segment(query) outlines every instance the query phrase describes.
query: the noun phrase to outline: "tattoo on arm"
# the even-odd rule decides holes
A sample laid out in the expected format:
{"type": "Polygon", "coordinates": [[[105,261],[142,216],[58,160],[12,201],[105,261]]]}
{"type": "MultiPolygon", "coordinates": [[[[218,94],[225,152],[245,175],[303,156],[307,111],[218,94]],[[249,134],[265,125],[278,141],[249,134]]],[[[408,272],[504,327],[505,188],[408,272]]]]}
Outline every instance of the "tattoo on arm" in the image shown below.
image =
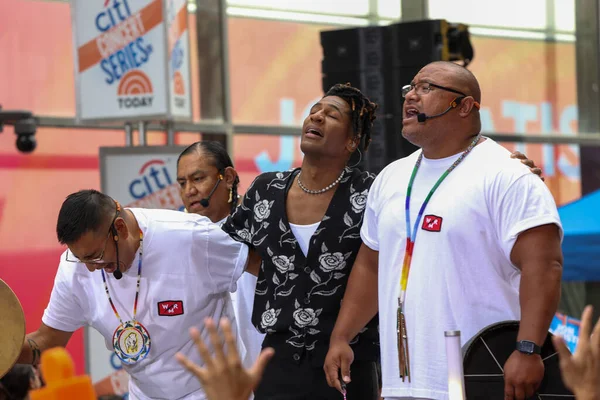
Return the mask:
{"type": "Polygon", "coordinates": [[[32,365],[36,365],[40,362],[40,358],[41,352],[38,345],[37,344],[33,339],[29,338],[27,340],[30,347],[32,351],[32,365]]]}

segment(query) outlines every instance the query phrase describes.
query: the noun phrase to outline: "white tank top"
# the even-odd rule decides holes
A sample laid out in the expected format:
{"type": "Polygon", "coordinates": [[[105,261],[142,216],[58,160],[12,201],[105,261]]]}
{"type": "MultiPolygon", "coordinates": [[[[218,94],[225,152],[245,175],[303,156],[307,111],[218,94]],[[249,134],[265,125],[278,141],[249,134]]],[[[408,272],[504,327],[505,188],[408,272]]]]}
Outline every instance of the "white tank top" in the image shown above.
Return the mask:
{"type": "Polygon", "coordinates": [[[299,244],[300,247],[305,256],[307,256],[310,239],[315,232],[319,225],[320,221],[314,224],[306,225],[300,225],[289,223],[291,230],[299,244]]]}

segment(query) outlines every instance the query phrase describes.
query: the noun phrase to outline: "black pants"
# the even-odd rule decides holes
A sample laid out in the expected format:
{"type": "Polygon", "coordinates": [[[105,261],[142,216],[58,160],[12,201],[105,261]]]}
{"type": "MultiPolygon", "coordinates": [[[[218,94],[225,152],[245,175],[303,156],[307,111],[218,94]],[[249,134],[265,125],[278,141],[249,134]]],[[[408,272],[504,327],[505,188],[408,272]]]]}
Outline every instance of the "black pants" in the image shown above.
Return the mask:
{"type": "MultiPolygon", "coordinates": [[[[266,367],[264,375],[255,393],[255,400],[341,400],[343,395],[335,389],[328,386],[323,368],[313,366],[306,356],[297,364],[291,360],[278,358],[275,356],[266,367]]],[[[376,362],[356,361],[351,366],[351,381],[347,386],[347,400],[377,400],[379,389],[376,362]]]]}

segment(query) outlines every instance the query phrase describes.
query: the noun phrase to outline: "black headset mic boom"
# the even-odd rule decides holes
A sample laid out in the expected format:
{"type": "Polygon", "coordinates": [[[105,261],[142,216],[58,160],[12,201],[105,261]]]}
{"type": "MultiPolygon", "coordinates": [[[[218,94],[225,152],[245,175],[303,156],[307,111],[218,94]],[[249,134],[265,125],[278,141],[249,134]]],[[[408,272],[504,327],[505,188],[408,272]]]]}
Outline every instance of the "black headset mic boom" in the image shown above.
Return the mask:
{"type": "Polygon", "coordinates": [[[219,185],[223,178],[219,177],[217,182],[207,197],[202,199],[199,201],[202,206],[206,208],[207,207],[209,206],[209,202],[211,197],[219,185]]]}

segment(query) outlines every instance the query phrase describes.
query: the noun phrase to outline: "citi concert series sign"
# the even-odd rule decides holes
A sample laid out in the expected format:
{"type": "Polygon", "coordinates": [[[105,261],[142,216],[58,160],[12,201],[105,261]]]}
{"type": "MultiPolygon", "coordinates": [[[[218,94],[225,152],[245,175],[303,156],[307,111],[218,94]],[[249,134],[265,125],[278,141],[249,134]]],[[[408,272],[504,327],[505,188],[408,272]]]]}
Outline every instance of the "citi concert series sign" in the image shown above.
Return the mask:
{"type": "Polygon", "coordinates": [[[75,53],[76,94],[77,100],[77,118],[84,120],[118,120],[191,119],[191,108],[188,25],[186,0],[73,0],[71,4],[75,53]]]}

